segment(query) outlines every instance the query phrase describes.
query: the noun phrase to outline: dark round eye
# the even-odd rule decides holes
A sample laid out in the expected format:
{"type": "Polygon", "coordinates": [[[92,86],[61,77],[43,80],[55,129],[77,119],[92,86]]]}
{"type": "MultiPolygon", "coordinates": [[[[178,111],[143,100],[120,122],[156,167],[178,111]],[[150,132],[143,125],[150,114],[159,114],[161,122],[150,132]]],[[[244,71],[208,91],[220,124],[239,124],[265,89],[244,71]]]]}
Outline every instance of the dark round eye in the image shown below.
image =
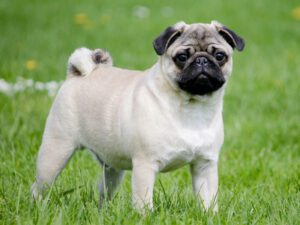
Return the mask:
{"type": "Polygon", "coordinates": [[[227,57],[227,55],[223,52],[219,52],[215,54],[215,56],[216,60],[220,62],[224,61],[227,57]]]}
{"type": "Polygon", "coordinates": [[[182,63],[186,62],[188,58],[188,55],[185,53],[180,53],[182,54],[178,54],[176,57],[177,60],[182,63]]]}

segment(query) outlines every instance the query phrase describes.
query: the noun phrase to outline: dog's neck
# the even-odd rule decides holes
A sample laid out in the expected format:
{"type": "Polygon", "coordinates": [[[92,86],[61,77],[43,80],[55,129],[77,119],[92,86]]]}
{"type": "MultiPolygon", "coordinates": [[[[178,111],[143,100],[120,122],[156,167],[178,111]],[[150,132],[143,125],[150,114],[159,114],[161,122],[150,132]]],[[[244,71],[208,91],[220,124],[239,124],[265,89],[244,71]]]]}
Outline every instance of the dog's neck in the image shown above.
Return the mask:
{"type": "MultiPolygon", "coordinates": [[[[217,116],[221,116],[222,112],[224,91],[225,91],[225,85],[218,90],[211,94],[202,96],[196,95],[191,95],[183,91],[172,82],[166,79],[166,76],[163,75],[159,63],[157,63],[148,71],[146,84],[148,90],[152,93],[155,98],[159,100],[160,107],[165,108],[172,108],[173,113],[175,108],[176,109],[181,112],[180,115],[186,115],[187,118],[194,117],[194,121],[198,121],[196,120],[202,121],[204,120],[208,122],[213,120],[217,116]],[[207,118],[203,118],[204,115],[207,118]]],[[[184,118],[181,119],[185,120],[184,118]]]]}

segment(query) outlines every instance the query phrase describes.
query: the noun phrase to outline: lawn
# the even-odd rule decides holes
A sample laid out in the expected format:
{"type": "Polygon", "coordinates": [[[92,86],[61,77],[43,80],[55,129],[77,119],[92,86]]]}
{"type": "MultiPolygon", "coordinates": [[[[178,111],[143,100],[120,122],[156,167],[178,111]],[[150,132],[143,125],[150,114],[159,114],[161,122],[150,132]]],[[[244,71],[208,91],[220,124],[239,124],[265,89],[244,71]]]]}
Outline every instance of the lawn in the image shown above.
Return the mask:
{"type": "Polygon", "coordinates": [[[246,47],[244,52],[234,54],[234,71],[227,88],[224,107],[225,141],[220,157],[219,170],[220,181],[219,194],[219,214],[204,213],[193,198],[189,168],[185,167],[170,173],[159,175],[156,183],[154,197],[156,207],[153,212],[141,217],[131,206],[130,172],[127,173],[126,178],[115,198],[99,209],[98,204],[97,184],[102,175],[102,169],[87,151],[77,152],[49,192],[45,199],[37,204],[33,203],[30,194],[30,187],[35,175],[35,161],[47,115],[54,97],[46,91],[41,91],[32,87],[9,95],[0,92],[0,224],[183,224],[292,224],[300,224],[300,64],[299,60],[300,44],[300,3],[295,0],[283,1],[277,0],[251,1],[241,0],[217,1],[199,1],[187,0],[181,1],[151,0],[142,2],[136,0],[116,1],[100,0],[86,1],[72,0],[62,1],[42,0],[1,0],[0,5],[0,78],[11,83],[16,83],[19,77],[36,82],[62,81],[65,77],[67,58],[75,48],[82,46],[93,48],[101,47],[109,50],[113,56],[115,65],[134,69],[145,69],[155,62],[157,57],[152,47],[152,41],[165,27],[181,20],[188,23],[218,20],[234,30],[246,40],[246,47]]]}

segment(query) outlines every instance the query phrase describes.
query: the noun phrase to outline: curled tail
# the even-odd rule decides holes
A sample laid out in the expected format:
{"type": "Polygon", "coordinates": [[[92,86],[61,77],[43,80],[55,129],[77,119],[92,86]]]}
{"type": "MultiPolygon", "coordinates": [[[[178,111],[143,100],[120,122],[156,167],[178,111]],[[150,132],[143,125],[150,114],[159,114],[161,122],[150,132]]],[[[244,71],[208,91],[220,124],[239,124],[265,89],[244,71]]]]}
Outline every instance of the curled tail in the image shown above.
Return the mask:
{"type": "Polygon", "coordinates": [[[92,72],[99,64],[104,64],[110,66],[112,66],[112,59],[109,53],[101,49],[91,50],[87,48],[78,48],[73,52],[69,58],[67,68],[67,78],[74,76],[85,76],[92,72]]]}

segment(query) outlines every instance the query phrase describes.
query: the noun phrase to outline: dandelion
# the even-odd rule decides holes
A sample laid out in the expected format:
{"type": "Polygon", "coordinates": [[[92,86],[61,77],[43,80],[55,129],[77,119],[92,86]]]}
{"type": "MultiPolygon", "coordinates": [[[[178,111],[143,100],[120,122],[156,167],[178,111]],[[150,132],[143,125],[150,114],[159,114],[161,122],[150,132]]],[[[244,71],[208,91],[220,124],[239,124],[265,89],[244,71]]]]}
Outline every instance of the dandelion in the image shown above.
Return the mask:
{"type": "Polygon", "coordinates": [[[36,69],[37,67],[37,61],[32,59],[30,60],[28,60],[25,65],[26,69],[30,71],[32,71],[36,69]]]}
{"type": "Polygon", "coordinates": [[[82,13],[79,13],[74,16],[74,20],[75,24],[80,25],[86,25],[88,22],[88,18],[86,14],[82,13]]]}
{"type": "Polygon", "coordinates": [[[75,24],[76,24],[85,28],[88,28],[89,29],[94,27],[94,24],[88,17],[85,13],[78,13],[80,14],[76,14],[74,17],[74,20],[75,24]]]}
{"type": "Polygon", "coordinates": [[[294,8],[291,13],[293,18],[296,20],[300,20],[300,6],[299,6],[295,8],[294,8]]]}

